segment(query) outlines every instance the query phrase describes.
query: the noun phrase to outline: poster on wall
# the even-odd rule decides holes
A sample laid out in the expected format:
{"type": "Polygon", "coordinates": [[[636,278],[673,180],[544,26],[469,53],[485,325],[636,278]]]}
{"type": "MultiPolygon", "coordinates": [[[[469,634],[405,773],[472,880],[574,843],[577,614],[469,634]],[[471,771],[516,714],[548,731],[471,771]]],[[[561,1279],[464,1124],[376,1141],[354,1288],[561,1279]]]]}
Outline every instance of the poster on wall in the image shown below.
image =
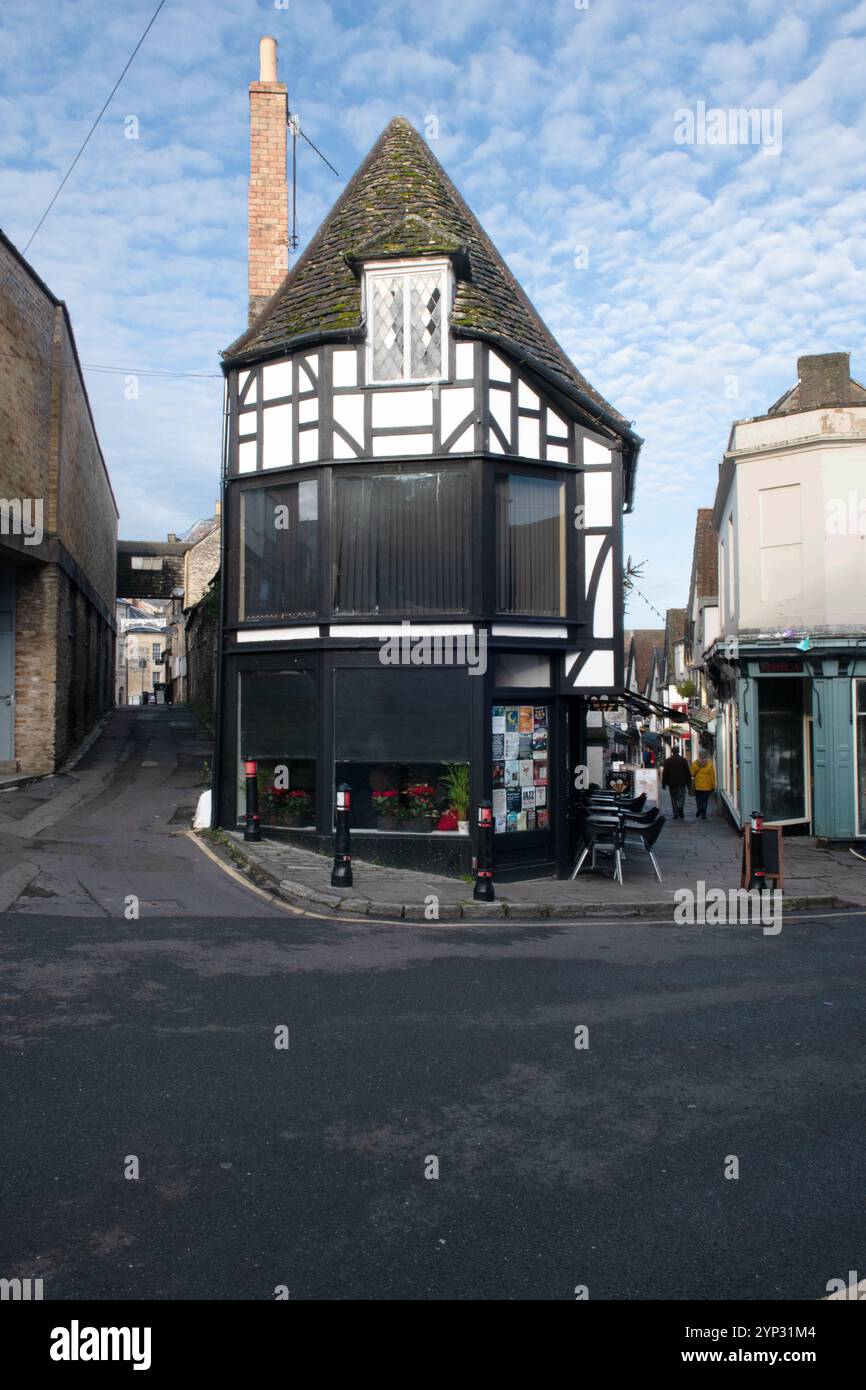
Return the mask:
{"type": "Polygon", "coordinates": [[[492,709],[491,741],[494,828],[496,833],[522,832],[549,829],[548,784],[549,735],[547,706],[519,705],[494,705],[492,709]]]}

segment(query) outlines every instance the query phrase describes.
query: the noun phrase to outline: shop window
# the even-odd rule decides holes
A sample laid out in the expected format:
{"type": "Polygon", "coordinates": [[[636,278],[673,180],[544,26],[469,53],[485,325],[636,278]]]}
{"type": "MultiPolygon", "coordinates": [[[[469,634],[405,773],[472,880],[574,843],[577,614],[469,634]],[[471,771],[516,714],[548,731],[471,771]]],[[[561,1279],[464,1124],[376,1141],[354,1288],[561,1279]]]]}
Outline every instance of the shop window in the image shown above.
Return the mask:
{"type": "Polygon", "coordinates": [[[242,818],[245,808],[244,758],[257,760],[261,823],[264,827],[314,827],[316,820],[317,687],[315,671],[298,669],[293,671],[242,673],[240,680],[240,711],[238,785],[238,817],[242,818]]]}
{"type": "Polygon", "coordinates": [[[379,614],[456,613],[468,611],[470,590],[469,479],[465,467],[431,470],[370,470],[349,475],[342,472],[334,480],[334,611],[340,614],[379,614]]]}
{"type": "Polygon", "coordinates": [[[857,815],[859,835],[866,835],[866,680],[856,680],[855,685],[856,697],[856,755],[857,777],[857,815]]]}
{"type": "Polygon", "coordinates": [[[267,488],[246,489],[242,492],[241,523],[242,528],[240,602],[240,621],[274,622],[294,617],[314,615],[317,608],[318,584],[318,509],[316,480],[309,479],[267,488]]]}
{"type": "Polygon", "coordinates": [[[759,744],[761,812],[767,821],[793,822],[806,820],[808,816],[805,775],[806,763],[804,748],[804,682],[798,678],[776,677],[759,681],[759,744]]]}
{"type": "Polygon", "coordinates": [[[551,658],[547,655],[541,655],[529,652],[498,654],[495,659],[494,683],[497,688],[509,688],[516,687],[549,689],[551,685],[551,658]]]}
{"type": "Polygon", "coordinates": [[[466,672],[433,669],[407,670],[403,668],[357,667],[336,670],[334,710],[336,782],[346,781],[352,790],[352,821],[354,828],[403,832],[458,831],[458,821],[468,819],[469,808],[464,799],[467,789],[469,753],[469,704],[466,672]]]}
{"type": "Polygon", "coordinates": [[[515,833],[549,829],[549,705],[497,705],[492,707],[492,798],[495,833],[515,833]]]}
{"type": "Polygon", "coordinates": [[[556,479],[518,475],[501,475],[496,478],[497,573],[497,611],[504,614],[535,616],[562,616],[565,612],[565,569],[566,563],[564,483],[556,479]]]}

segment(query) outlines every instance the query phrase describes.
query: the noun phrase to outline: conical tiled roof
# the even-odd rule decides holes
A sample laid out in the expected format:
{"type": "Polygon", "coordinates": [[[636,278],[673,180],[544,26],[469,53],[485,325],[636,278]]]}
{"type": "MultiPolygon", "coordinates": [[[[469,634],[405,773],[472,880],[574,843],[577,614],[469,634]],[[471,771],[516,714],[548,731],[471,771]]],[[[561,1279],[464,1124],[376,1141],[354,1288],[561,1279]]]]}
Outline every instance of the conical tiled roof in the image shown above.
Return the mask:
{"type": "Polygon", "coordinates": [[[296,340],[362,329],[358,261],[394,255],[447,254],[454,257],[457,289],[449,323],[457,332],[500,339],[529,357],[561,384],[575,388],[627,429],[627,423],[584,378],[557,343],[475,217],[420,135],[405,118],[397,117],[390,122],[283,283],[251,327],[223,355],[229,360],[246,360],[288,349],[296,340]]]}

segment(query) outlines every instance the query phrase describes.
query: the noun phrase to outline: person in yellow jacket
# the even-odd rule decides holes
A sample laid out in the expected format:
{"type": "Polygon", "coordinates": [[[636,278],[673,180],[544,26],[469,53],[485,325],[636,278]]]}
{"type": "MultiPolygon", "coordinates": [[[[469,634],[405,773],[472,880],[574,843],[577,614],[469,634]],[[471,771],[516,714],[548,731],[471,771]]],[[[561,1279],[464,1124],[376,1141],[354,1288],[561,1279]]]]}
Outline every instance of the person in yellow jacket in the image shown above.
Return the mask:
{"type": "Polygon", "coordinates": [[[696,817],[706,819],[709,796],[715,790],[716,784],[715,770],[712,762],[705,753],[701,753],[696,761],[691,764],[690,771],[693,780],[696,802],[696,817]]]}

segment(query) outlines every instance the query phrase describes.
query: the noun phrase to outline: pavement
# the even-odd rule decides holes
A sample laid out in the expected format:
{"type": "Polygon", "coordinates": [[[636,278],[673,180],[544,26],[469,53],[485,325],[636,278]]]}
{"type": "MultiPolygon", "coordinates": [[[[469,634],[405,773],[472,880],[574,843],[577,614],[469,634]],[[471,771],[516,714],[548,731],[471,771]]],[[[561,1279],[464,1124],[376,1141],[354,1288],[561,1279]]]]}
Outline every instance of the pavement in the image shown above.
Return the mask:
{"type": "MultiPolygon", "coordinates": [[[[738,888],[740,883],[741,838],[717,811],[705,821],[668,819],[655,848],[663,881],[659,885],[647,855],[639,846],[629,849],[621,886],[612,879],[608,860],[600,859],[596,872],[584,867],[575,881],[544,878],[495,884],[495,903],[474,902],[471,881],[388,867],[353,858],[353,885],[350,891],[337,890],[329,884],[333,859],[266,836],[258,843],[245,843],[242,833],[222,832],[215,838],[226,846],[235,862],[244,861],[278,896],[302,909],[383,919],[465,921],[528,917],[570,920],[598,917],[622,919],[671,913],[678,888],[695,889],[699,880],[710,888],[738,888]]],[[[813,838],[786,837],[784,911],[833,906],[866,906],[866,864],[843,849],[820,848],[813,838]]]]}

